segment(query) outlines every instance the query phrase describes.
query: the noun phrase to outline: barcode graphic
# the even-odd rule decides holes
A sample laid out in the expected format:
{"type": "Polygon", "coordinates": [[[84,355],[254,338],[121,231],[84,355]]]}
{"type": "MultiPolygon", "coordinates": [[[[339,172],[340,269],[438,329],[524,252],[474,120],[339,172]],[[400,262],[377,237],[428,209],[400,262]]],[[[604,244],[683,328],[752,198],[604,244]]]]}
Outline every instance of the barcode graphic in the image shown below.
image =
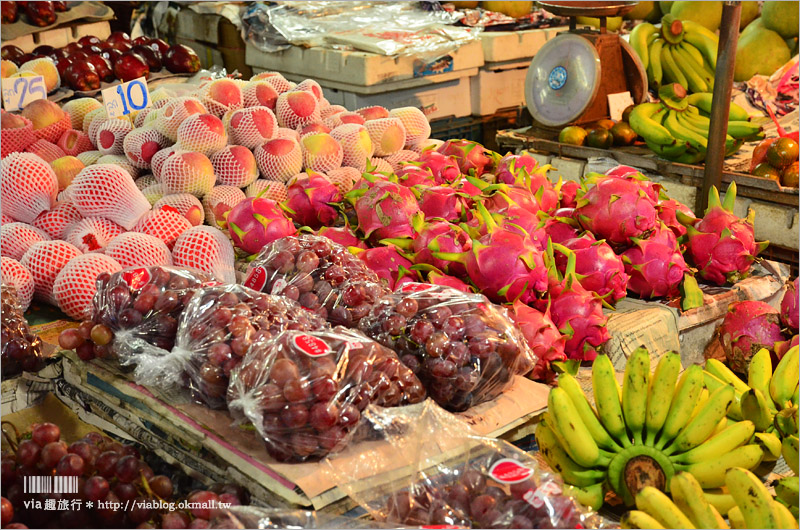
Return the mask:
{"type": "Polygon", "coordinates": [[[71,494],[78,493],[78,477],[74,476],[26,476],[24,479],[24,493],[43,493],[47,494],[54,493],[58,493],[71,494]]]}

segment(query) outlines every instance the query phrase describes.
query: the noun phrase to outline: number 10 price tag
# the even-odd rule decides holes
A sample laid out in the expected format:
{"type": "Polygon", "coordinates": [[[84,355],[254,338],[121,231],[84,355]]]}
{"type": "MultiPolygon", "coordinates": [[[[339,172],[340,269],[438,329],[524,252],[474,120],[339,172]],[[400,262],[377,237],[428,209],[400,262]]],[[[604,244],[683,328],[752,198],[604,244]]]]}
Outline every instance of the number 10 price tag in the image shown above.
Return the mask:
{"type": "Polygon", "coordinates": [[[47,98],[46,90],[43,76],[40,75],[36,76],[24,76],[12,78],[6,78],[2,79],[2,99],[5,110],[10,112],[22,109],[34,100],[43,99],[47,98]]]}
{"type": "Polygon", "coordinates": [[[109,118],[116,118],[120,116],[128,115],[132,112],[141,110],[151,105],[146,79],[143,77],[108,88],[101,90],[104,105],[109,118]]]}

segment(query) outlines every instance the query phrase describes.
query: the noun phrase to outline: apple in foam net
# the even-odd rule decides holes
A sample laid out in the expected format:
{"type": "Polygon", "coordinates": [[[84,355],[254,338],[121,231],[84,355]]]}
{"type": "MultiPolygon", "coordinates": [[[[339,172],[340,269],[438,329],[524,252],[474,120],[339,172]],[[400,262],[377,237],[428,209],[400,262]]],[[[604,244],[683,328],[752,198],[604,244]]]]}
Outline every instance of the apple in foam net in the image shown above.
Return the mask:
{"type": "Polygon", "coordinates": [[[3,110],[1,115],[0,113],[0,128],[5,129],[12,129],[25,127],[28,122],[20,116],[4,111],[3,110]]]}
{"type": "Polygon", "coordinates": [[[62,120],[65,115],[62,109],[58,104],[46,99],[36,100],[30,103],[22,110],[21,115],[32,122],[34,130],[39,130],[62,120]]]}
{"type": "Polygon", "coordinates": [[[295,128],[317,120],[319,116],[318,102],[312,93],[304,91],[299,91],[295,90],[281,94],[278,98],[276,106],[276,113],[279,124],[285,127],[295,128]]]}
{"type": "Polygon", "coordinates": [[[356,113],[363,117],[366,121],[384,118],[389,118],[389,110],[381,106],[371,106],[369,107],[365,107],[356,111],[356,113]]]}

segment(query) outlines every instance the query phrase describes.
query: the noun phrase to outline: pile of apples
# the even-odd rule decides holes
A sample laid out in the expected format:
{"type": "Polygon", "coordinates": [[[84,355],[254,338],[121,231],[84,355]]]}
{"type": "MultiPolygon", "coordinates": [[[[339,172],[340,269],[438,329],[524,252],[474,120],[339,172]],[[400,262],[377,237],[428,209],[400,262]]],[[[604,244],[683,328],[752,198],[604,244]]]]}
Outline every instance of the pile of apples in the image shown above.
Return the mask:
{"type": "Polygon", "coordinates": [[[68,11],[70,6],[64,1],[3,1],[0,5],[2,13],[2,24],[13,23],[18,21],[22,12],[26,14],[26,20],[29,24],[41,27],[45,27],[56,23],[56,13],[68,11]]]}
{"type": "Polygon", "coordinates": [[[104,42],[94,36],[86,36],[59,49],[46,45],[40,45],[30,53],[26,53],[17,46],[5,45],[0,50],[2,78],[23,75],[27,72],[44,76],[48,92],[52,92],[64,84],[76,91],[88,91],[100,89],[102,82],[110,83],[119,80],[124,82],[143,77],[148,78],[151,73],[160,71],[164,66],[170,73],[196,73],[200,68],[200,62],[196,53],[189,47],[178,44],[171,46],[162,39],[154,39],[144,36],[132,40],[126,32],[113,32],[104,42]]]}

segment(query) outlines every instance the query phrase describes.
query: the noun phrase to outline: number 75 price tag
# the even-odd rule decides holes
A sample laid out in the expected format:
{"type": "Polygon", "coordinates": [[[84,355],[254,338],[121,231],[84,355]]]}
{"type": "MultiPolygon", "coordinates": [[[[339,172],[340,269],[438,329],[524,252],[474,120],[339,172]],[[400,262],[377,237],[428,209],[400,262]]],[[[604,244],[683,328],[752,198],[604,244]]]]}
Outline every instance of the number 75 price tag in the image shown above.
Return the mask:
{"type": "Polygon", "coordinates": [[[43,76],[40,75],[36,76],[23,76],[12,78],[6,78],[2,79],[2,99],[5,110],[10,112],[22,109],[34,100],[42,99],[46,99],[47,95],[43,76]]]}
{"type": "Polygon", "coordinates": [[[104,105],[109,118],[116,118],[120,116],[128,115],[132,112],[141,110],[151,105],[146,79],[143,77],[108,88],[101,90],[104,105]]]}

